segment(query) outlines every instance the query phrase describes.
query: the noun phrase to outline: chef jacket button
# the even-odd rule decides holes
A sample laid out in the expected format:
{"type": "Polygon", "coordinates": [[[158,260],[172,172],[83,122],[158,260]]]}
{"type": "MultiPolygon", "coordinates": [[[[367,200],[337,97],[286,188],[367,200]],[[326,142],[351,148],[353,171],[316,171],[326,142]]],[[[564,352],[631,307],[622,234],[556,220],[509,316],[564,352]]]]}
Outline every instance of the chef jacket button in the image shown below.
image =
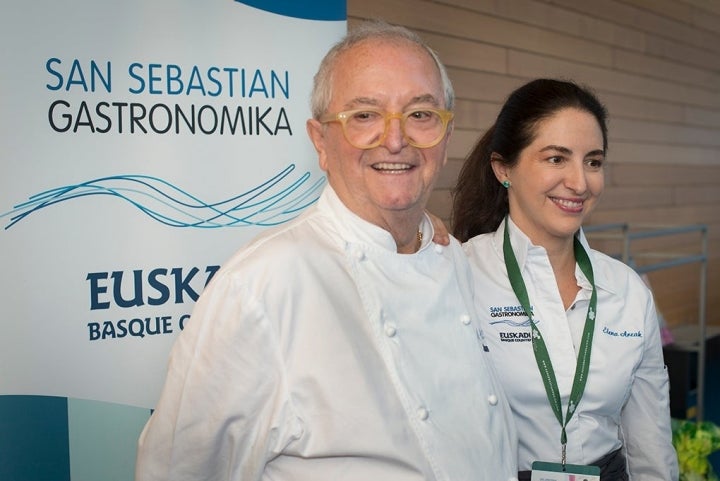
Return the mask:
{"type": "Polygon", "coordinates": [[[442,245],[438,244],[434,244],[434,249],[437,254],[442,254],[444,249],[444,248],[442,245]]]}
{"type": "Polygon", "coordinates": [[[488,403],[493,406],[497,405],[498,401],[498,399],[496,395],[492,394],[488,396],[488,403]]]}
{"type": "Polygon", "coordinates": [[[355,256],[357,260],[362,261],[365,259],[365,253],[363,252],[364,251],[358,250],[355,252],[355,256]]]}
{"type": "Polygon", "coordinates": [[[422,407],[417,410],[417,414],[419,419],[424,421],[428,419],[429,415],[429,411],[426,408],[422,407]]]}
{"type": "Polygon", "coordinates": [[[391,337],[395,336],[397,330],[393,325],[389,324],[388,324],[386,325],[385,325],[384,329],[386,336],[391,337]]]}
{"type": "Polygon", "coordinates": [[[460,317],[461,322],[465,325],[469,325],[471,321],[470,316],[466,314],[465,314],[460,317]]]}

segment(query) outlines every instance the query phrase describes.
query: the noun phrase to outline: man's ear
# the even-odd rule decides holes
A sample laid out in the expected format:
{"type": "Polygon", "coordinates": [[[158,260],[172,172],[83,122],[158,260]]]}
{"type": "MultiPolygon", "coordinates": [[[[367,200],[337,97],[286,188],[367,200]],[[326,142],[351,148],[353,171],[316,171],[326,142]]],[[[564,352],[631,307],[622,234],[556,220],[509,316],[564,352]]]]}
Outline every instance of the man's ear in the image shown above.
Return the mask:
{"type": "Polygon", "coordinates": [[[312,118],[307,120],[306,125],[306,129],[309,137],[318,155],[318,160],[320,168],[324,171],[327,171],[327,159],[323,124],[317,120],[312,118]]]}

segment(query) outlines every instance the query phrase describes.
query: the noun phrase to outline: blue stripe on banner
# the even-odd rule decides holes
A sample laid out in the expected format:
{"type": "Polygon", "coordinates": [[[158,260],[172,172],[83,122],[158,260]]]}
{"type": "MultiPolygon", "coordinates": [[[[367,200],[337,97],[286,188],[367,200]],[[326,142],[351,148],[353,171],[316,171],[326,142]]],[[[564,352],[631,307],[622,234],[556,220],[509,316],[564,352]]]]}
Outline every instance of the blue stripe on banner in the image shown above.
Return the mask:
{"type": "Polygon", "coordinates": [[[310,0],[306,1],[290,0],[235,0],[238,2],[266,11],[286,16],[298,18],[314,20],[337,21],[343,21],[347,19],[347,13],[346,0],[310,0]]]}
{"type": "Polygon", "coordinates": [[[0,399],[0,481],[70,481],[68,433],[67,399],[58,397],[11,395],[2,395],[0,399]]]}

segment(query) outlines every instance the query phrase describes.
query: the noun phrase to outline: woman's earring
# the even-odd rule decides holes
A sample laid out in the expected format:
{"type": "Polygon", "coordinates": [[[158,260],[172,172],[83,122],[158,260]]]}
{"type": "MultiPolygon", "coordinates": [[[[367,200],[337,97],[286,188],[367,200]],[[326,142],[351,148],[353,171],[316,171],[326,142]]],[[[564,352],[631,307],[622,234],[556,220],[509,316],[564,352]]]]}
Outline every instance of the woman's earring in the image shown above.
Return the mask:
{"type": "Polygon", "coordinates": [[[502,184],[507,190],[512,185],[510,181],[508,180],[504,180],[502,183],[502,184]]]}

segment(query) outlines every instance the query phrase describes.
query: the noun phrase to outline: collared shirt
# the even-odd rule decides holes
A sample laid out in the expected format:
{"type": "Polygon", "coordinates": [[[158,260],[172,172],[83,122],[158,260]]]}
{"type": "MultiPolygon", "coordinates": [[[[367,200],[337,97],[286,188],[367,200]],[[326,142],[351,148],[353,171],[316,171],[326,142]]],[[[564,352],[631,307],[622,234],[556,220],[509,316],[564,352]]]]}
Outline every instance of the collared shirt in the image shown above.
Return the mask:
{"type": "Polygon", "coordinates": [[[216,275],[200,298],[191,319],[172,349],[167,380],[155,411],[140,437],[135,480],[271,480],[316,481],[507,480],[516,477],[516,437],[511,413],[483,343],[474,310],[471,272],[459,242],[445,248],[431,243],[432,227],[426,218],[422,224],[425,241],[417,254],[400,255],[391,234],[351,213],[328,186],[318,203],[293,222],[266,233],[240,250],[216,275]]]}
{"type": "MultiPolygon", "coordinates": [[[[578,237],[591,258],[598,298],[589,374],[583,397],[567,427],[567,463],[588,464],[623,446],[628,460],[628,471],[632,480],[677,480],[678,473],[676,453],[671,443],[668,378],[664,363],[654,302],[650,291],[635,272],[623,263],[590,248],[581,231],[578,237]]],[[[475,299],[486,338],[512,408],[518,430],[520,470],[529,470],[533,461],[561,462],[560,424],[552,411],[533,353],[529,322],[509,282],[503,256],[504,221],[496,232],[477,236],[463,245],[471,261],[478,295],[475,299]]],[[[576,367],[578,346],[585,322],[592,286],[577,265],[575,273],[580,290],[570,308],[565,311],[545,248],[533,245],[510,219],[510,239],[527,288],[534,319],[547,346],[563,403],[563,417],[566,411],[576,367]]]]}

